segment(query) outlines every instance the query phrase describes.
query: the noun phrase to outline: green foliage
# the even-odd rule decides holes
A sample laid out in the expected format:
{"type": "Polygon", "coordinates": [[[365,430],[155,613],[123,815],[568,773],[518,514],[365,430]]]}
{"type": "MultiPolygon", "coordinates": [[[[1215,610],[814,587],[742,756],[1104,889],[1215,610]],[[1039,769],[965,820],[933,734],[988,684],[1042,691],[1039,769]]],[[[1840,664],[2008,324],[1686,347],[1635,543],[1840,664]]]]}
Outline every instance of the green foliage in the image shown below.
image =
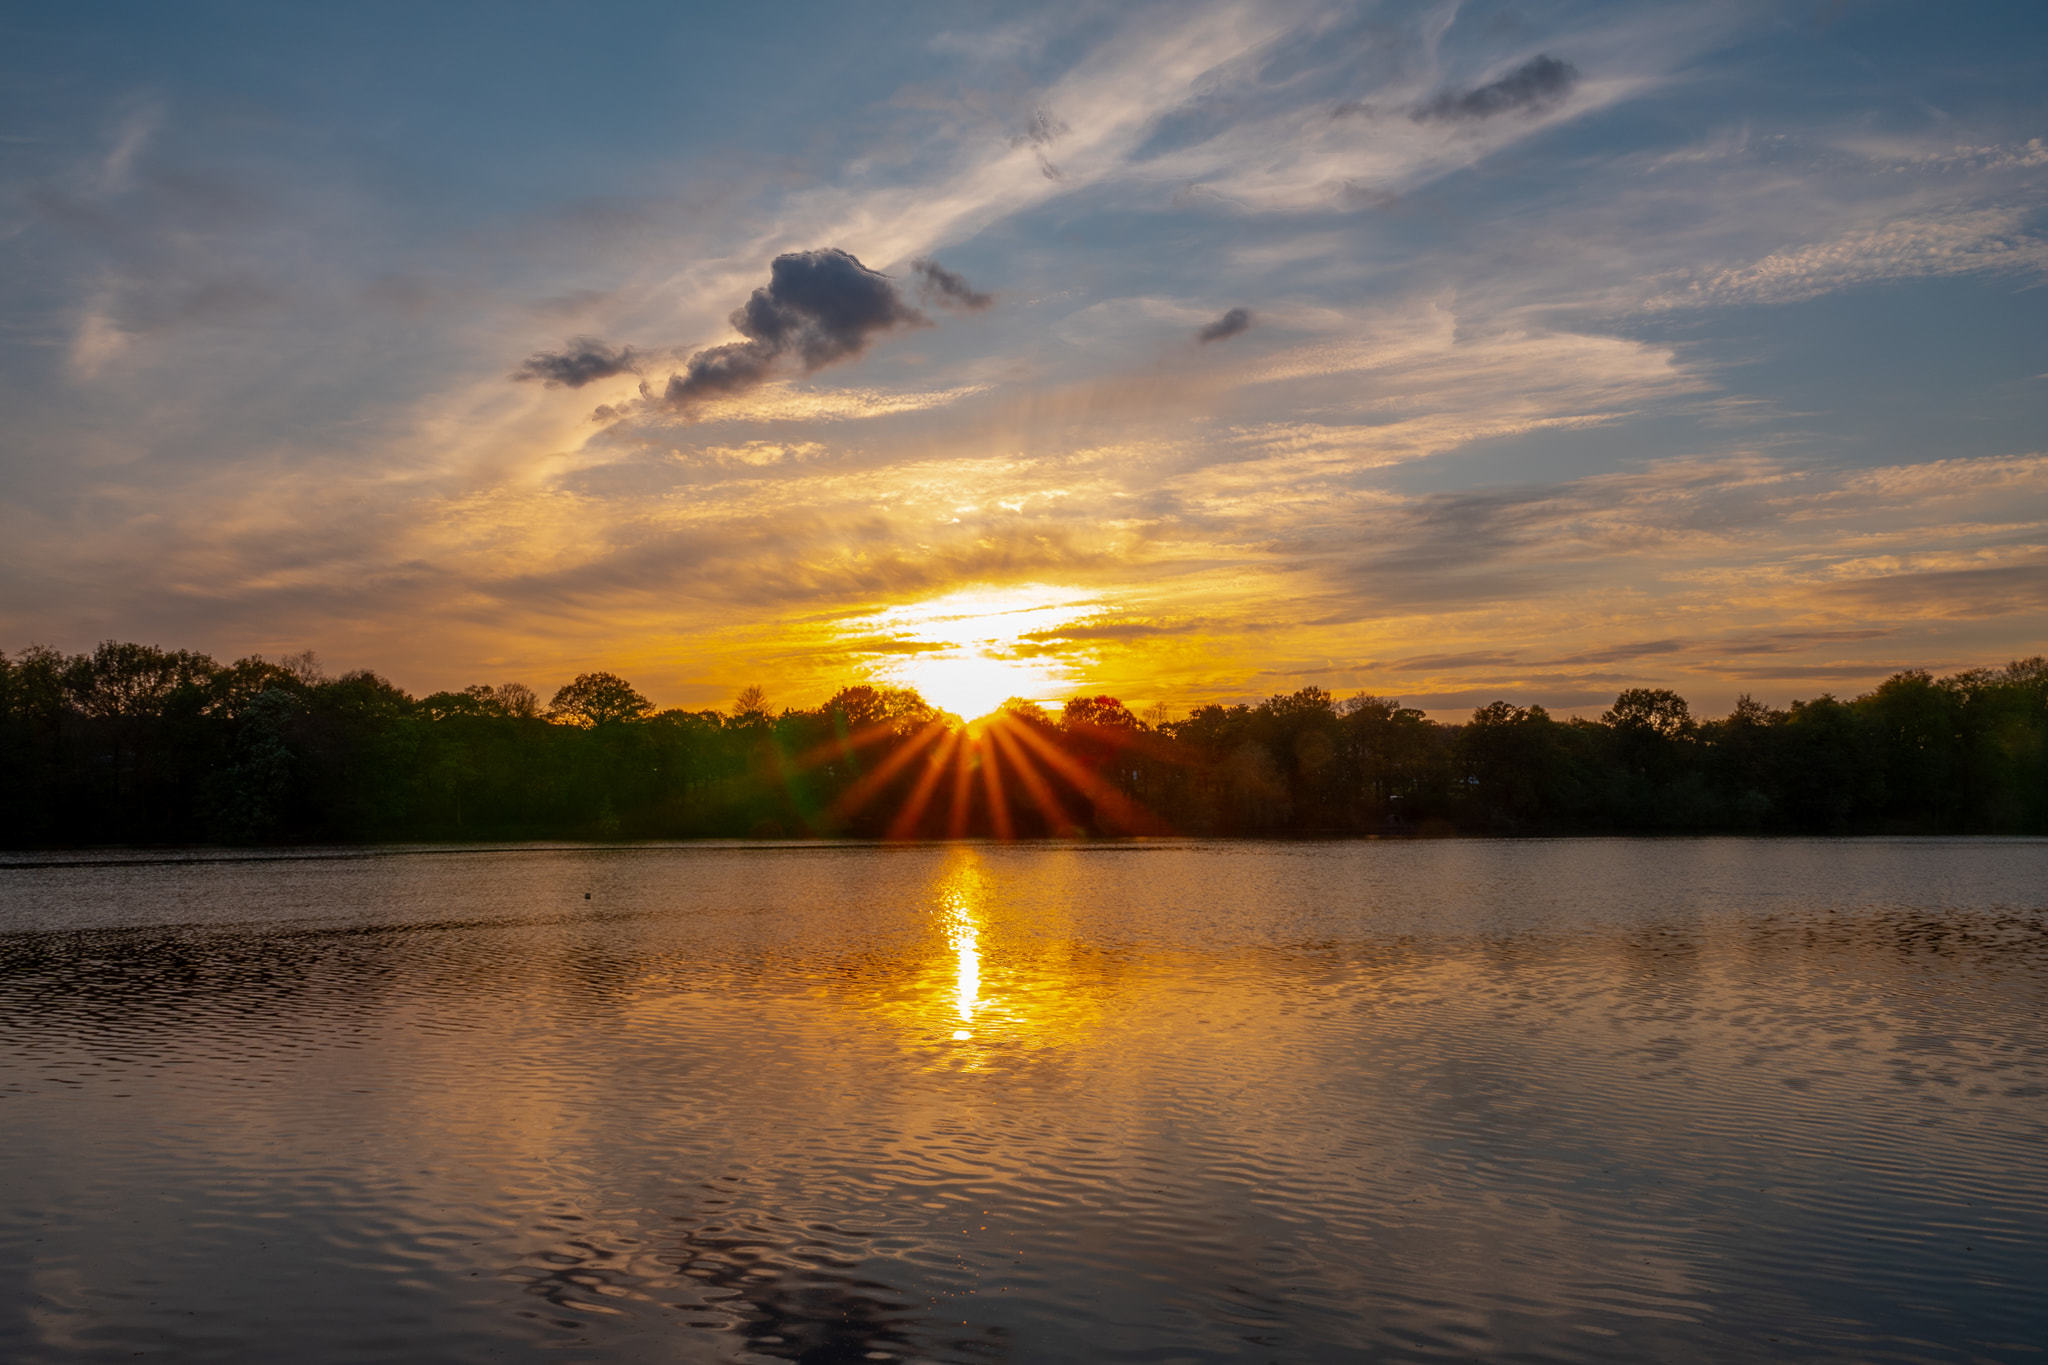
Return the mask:
{"type": "Polygon", "coordinates": [[[370,672],[327,678],[310,656],[219,664],[203,655],[111,641],[79,657],[37,647],[0,657],[0,835],[11,845],[801,835],[1124,833],[1155,828],[1207,834],[1528,833],[1659,831],[2048,833],[2048,659],[1942,677],[1909,670],[1852,701],[1825,695],[1776,710],[1744,696],[1725,718],[1697,720],[1676,692],[1631,688],[1598,720],[1559,721],[1539,707],[1494,701],[1461,725],[1439,725],[1393,699],[1361,695],[1340,702],[1313,686],[1251,704],[1201,706],[1180,720],[1138,718],[1115,697],[1077,696],[1055,717],[1026,700],[1005,704],[1006,738],[939,740],[941,714],[908,689],[852,685],[815,708],[770,712],[760,688],[747,688],[730,712],[654,709],[631,684],[611,673],[585,673],[560,689],[544,714],[532,690],[512,683],[413,697],[370,672]]]}

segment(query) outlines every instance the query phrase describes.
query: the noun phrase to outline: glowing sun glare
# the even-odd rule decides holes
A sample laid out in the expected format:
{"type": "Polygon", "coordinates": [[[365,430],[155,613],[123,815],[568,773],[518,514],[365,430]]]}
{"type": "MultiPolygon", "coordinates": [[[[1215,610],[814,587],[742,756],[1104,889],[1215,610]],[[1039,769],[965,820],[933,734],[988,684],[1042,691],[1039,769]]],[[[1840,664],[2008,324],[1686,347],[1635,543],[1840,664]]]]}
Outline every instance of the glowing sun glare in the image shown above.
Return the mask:
{"type": "Polygon", "coordinates": [[[1045,682],[1040,671],[964,649],[960,654],[927,655],[902,667],[902,680],[932,704],[963,719],[974,720],[989,714],[1012,696],[1032,696],[1045,682]]]}
{"type": "Polygon", "coordinates": [[[999,589],[975,588],[880,612],[867,624],[895,640],[919,647],[891,668],[891,680],[915,689],[926,701],[967,721],[984,717],[1013,696],[1035,700],[1055,696],[1069,682],[1064,667],[1042,656],[1017,657],[1028,633],[1049,631],[1072,621],[1087,595],[1064,589],[1031,585],[999,589]]]}

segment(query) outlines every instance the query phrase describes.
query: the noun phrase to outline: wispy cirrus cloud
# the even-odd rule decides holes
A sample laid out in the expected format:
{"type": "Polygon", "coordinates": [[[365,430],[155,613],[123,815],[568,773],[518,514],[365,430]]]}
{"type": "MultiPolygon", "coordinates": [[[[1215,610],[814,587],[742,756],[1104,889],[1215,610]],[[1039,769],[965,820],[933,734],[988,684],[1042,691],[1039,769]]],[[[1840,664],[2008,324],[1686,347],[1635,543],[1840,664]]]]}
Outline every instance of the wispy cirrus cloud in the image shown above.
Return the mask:
{"type": "Polygon", "coordinates": [[[2048,238],[2030,231],[2028,212],[2012,208],[1974,208],[1890,220],[1871,226],[1854,228],[1830,239],[1775,252],[1747,264],[1695,275],[1649,298],[1647,308],[1660,309],[1797,302],[1850,286],[1898,280],[1998,272],[2048,274],[2048,238]]]}

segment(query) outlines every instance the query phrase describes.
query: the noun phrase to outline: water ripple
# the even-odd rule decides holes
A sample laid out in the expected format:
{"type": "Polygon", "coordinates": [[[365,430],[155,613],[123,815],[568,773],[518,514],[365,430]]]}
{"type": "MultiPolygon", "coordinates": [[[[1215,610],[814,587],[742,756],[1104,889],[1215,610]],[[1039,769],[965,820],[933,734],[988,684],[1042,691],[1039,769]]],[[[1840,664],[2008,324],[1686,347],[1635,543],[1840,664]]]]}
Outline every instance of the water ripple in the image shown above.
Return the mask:
{"type": "Polygon", "coordinates": [[[1967,841],[1521,843],[885,848],[825,846],[383,851],[377,856],[24,860],[0,870],[0,1272],[0,1355],[13,1361],[512,1358],[856,1361],[2026,1359],[2048,1324],[2048,845],[1967,841]]]}

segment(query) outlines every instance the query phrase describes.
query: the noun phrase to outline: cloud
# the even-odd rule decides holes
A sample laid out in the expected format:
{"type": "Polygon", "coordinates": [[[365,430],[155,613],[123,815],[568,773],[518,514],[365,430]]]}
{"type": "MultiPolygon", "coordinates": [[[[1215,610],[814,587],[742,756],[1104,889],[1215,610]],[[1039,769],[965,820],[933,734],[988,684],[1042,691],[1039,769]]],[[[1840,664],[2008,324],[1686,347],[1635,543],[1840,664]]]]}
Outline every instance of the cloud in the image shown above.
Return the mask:
{"type": "Polygon", "coordinates": [[[130,180],[136,161],[163,122],[163,110],[153,102],[131,111],[122,121],[116,133],[114,143],[102,164],[100,175],[100,187],[103,192],[112,193],[124,189],[130,180]]]}
{"type": "Polygon", "coordinates": [[[1429,673],[1476,668],[1495,668],[1517,665],[1520,661],[1516,654],[1498,651],[1475,651],[1466,653],[1416,656],[1391,661],[1386,668],[1403,674],[1420,672],[1429,673]]]}
{"type": "Polygon", "coordinates": [[[1898,217],[1879,224],[1857,227],[1826,241],[1784,248],[1746,265],[1692,276],[1645,303],[1653,311],[1690,307],[1790,303],[1848,287],[1903,279],[1943,277],[1988,272],[2048,273],[2048,243],[2030,229],[2030,213],[2017,208],[1991,207],[1898,217]]]}
{"type": "Polygon", "coordinates": [[[1706,652],[1734,656],[1788,653],[1841,642],[1856,642],[1888,636],[1894,633],[1890,627],[1775,631],[1730,636],[1701,647],[1706,652]]]}
{"type": "Polygon", "coordinates": [[[1018,140],[1037,146],[1048,145],[1072,130],[1057,116],[1042,108],[1035,111],[1018,140]]]}
{"type": "Polygon", "coordinates": [[[922,292],[926,298],[944,307],[975,311],[986,309],[994,302],[993,295],[975,290],[961,275],[945,268],[932,258],[924,257],[912,261],[912,269],[920,278],[922,292]]]}
{"type": "Polygon", "coordinates": [[[1560,657],[1550,662],[1554,666],[1576,666],[1630,662],[1637,659],[1681,652],[1686,648],[1685,641],[1666,637],[1666,639],[1632,642],[1579,652],[1560,657]]]}
{"type": "Polygon", "coordinates": [[[738,444],[705,446],[694,453],[698,459],[724,466],[762,468],[797,464],[818,459],[827,453],[826,447],[817,442],[792,442],[753,440],[738,444]]]}
{"type": "Polygon", "coordinates": [[[1034,112],[1022,133],[1012,140],[1012,146],[1029,146],[1033,148],[1041,174],[1048,180],[1059,181],[1064,179],[1064,172],[1045,155],[1043,149],[1071,131],[1070,126],[1048,111],[1042,108],[1034,112]]]}
{"type": "MultiPolygon", "coordinates": [[[[932,391],[887,391],[873,388],[813,390],[785,381],[770,381],[743,395],[736,395],[719,403],[714,417],[722,422],[772,421],[817,423],[868,420],[944,407],[989,391],[989,384],[965,384],[932,391]]],[[[602,405],[592,415],[592,420],[609,423],[645,410],[645,389],[642,400],[631,400],[615,405],[602,405]]]]}
{"type": "Polygon", "coordinates": [[[1036,631],[1025,632],[1016,637],[1021,641],[1040,643],[1098,641],[1118,642],[1164,635],[1187,633],[1198,628],[1198,623],[1188,622],[1169,624],[1145,621],[1113,621],[1106,622],[1070,624],[1036,631]]]}
{"type": "Polygon", "coordinates": [[[1444,89],[1417,106],[1410,116],[1418,122],[1436,120],[1461,121],[1485,120],[1509,112],[1535,113],[1556,104],[1571,92],[1580,76],[1572,64],[1544,53],[1538,55],[1499,79],[1467,90],[1444,89]]]}
{"type": "MultiPolygon", "coordinates": [[[[1758,105],[1726,124],[1685,116],[1731,22],[1628,17],[1559,31],[1420,27],[1386,54],[1277,30],[1295,10],[1230,3],[1061,47],[971,109],[860,123],[843,172],[795,179],[753,162],[670,202],[622,164],[618,203],[645,216],[594,239],[569,211],[495,223],[481,238],[406,240],[412,221],[334,172],[206,198],[190,188],[271,161],[236,143],[188,168],[194,130],[108,158],[112,135],[53,164],[45,198],[25,197],[17,301],[51,301],[8,376],[23,485],[0,508],[13,582],[0,615],[20,639],[64,632],[68,648],[170,608],[229,653],[311,646],[438,686],[455,649],[641,670],[721,701],[775,650],[792,699],[845,682],[837,635],[781,636],[762,613],[848,612],[889,594],[949,591],[959,575],[1034,575],[1200,632],[1114,641],[1089,624],[1041,641],[1120,692],[1117,670],[1188,702],[1226,696],[1268,661],[1290,680],[1334,658],[1374,686],[1361,660],[1491,651],[1509,661],[1387,681],[1432,689],[1623,666],[1630,642],[1699,641],[1648,661],[1687,684],[1734,667],[1840,664],[1882,634],[1883,659],[1969,657],[2043,634],[2040,582],[2009,556],[2047,541],[2048,457],[1974,458],[2032,438],[1981,434],[1972,394],[1940,388],[1970,460],[1864,470],[1915,437],[1822,439],[1875,377],[1770,381],[1772,401],[1738,428],[1693,414],[1759,393],[1719,343],[1754,320],[1693,316],[1636,327],[1644,309],[1795,299],[1867,279],[2006,271],[2016,289],[2037,282],[2040,149],[2009,120],[1951,120],[1855,156],[1835,129],[1921,128],[1850,93],[1820,121],[1758,105]],[[911,264],[983,234],[1012,242],[1001,304],[1038,318],[1027,337],[985,327],[883,381],[864,372],[923,338],[864,332],[863,367],[805,374],[801,346],[771,347],[723,325],[781,252],[832,244],[886,264],[903,301],[946,323],[957,306],[911,264]],[[635,343],[644,396],[628,373],[559,404],[505,378],[527,351],[574,353],[581,333],[635,343]],[[1449,102],[1562,47],[1584,74],[1546,114],[1452,112],[1449,102]],[[664,414],[669,373],[719,343],[736,343],[767,379],[664,414]],[[1258,345],[1163,357],[1225,311],[1102,299],[1141,287],[1161,300],[1260,298],[1258,345]],[[1603,482],[1548,481],[1634,459],[1754,453],[1775,474],[1661,482],[1629,464],[1603,482]],[[1644,138],[1554,144],[1545,127],[1642,99],[1644,138]],[[1370,226],[1332,216],[1357,184],[1404,197],[1370,226]],[[334,478],[356,478],[364,514],[320,541],[334,478]],[[88,424],[61,379],[75,327],[74,372],[101,375],[88,424]],[[593,435],[576,421],[601,399],[645,420],[593,435]],[[1428,186],[1520,146],[1512,174],[1428,186]],[[243,316],[197,343],[149,330],[243,316]],[[1458,451],[1427,478],[1383,469],[1458,451]],[[1110,320],[1070,352],[1036,343],[1110,320]],[[1025,128],[1040,106],[1072,123],[1025,128]]],[[[1976,282],[1912,300],[1915,324],[1950,329],[1982,291],[1976,282]]]]}
{"type": "Polygon", "coordinates": [[[2048,607],[2048,556],[2014,564],[1972,568],[1923,570],[1875,575],[1820,590],[1829,597],[1851,604],[1854,609],[1897,617],[1916,617],[1957,620],[2040,611],[2048,607]]]}
{"type": "Polygon", "coordinates": [[[691,357],[682,373],[671,375],[663,397],[668,406],[686,409],[707,398],[741,393],[762,384],[789,357],[806,373],[861,353],[875,336],[902,326],[926,325],[929,319],[905,302],[889,278],[864,266],[855,256],[835,248],[782,254],[772,261],[769,284],[754,291],[747,303],[731,315],[731,323],[747,340],[708,348],[691,357]]]}
{"type": "Polygon", "coordinates": [[[576,617],[602,611],[613,624],[649,605],[662,613],[709,608],[729,627],[733,612],[821,603],[868,602],[925,596],[966,582],[1071,579],[1128,559],[1129,547],[1104,544],[1089,528],[981,525],[916,546],[901,545],[898,524],[860,509],[826,506],[811,502],[816,515],[804,527],[792,528],[781,514],[737,515],[678,523],[649,522],[635,536],[631,526],[614,528],[619,541],[580,561],[478,578],[477,591],[526,611],[576,617]]]}
{"type": "Polygon", "coordinates": [[[587,384],[625,373],[638,372],[635,356],[631,347],[612,348],[597,338],[577,337],[568,341],[562,351],[535,353],[510,375],[516,381],[540,381],[551,387],[580,388],[587,384]]]}
{"type": "Polygon", "coordinates": [[[1233,337],[1247,330],[1251,326],[1253,314],[1245,307],[1233,307],[1221,316],[1198,330],[1196,339],[1204,344],[1233,337]]]}
{"type": "Polygon", "coordinates": [[[852,637],[844,642],[844,647],[849,653],[879,655],[914,655],[926,653],[940,653],[961,648],[957,642],[920,640],[895,636],[852,637]]]}
{"type": "Polygon", "coordinates": [[[1731,669],[1726,676],[1745,681],[1863,682],[1873,686],[1890,675],[1907,670],[1915,665],[1901,663],[1860,662],[1843,664],[1787,665],[1768,668],[1731,669]]]}

